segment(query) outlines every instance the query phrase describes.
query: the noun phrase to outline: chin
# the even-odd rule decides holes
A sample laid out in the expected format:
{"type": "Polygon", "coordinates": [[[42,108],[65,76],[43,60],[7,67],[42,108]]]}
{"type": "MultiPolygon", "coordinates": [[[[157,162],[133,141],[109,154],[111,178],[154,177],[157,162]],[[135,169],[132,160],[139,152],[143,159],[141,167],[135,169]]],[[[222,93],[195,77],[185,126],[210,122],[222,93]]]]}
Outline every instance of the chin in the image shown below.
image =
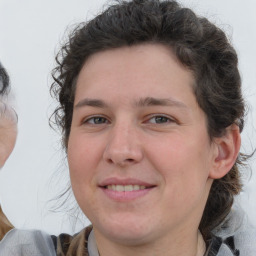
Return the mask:
{"type": "Polygon", "coordinates": [[[124,245],[132,246],[136,246],[150,242],[149,235],[145,230],[141,230],[138,232],[134,232],[134,230],[129,230],[121,231],[121,233],[120,230],[118,232],[112,231],[111,231],[106,234],[108,238],[109,239],[117,243],[124,245]]]}
{"type": "Polygon", "coordinates": [[[102,223],[103,225],[98,226],[94,224],[94,229],[97,229],[97,231],[107,238],[120,244],[134,246],[145,243],[150,242],[150,238],[154,232],[149,231],[152,229],[152,225],[149,225],[149,222],[143,221],[129,221],[128,223],[127,219],[124,224],[124,218],[119,222],[102,223]]]}

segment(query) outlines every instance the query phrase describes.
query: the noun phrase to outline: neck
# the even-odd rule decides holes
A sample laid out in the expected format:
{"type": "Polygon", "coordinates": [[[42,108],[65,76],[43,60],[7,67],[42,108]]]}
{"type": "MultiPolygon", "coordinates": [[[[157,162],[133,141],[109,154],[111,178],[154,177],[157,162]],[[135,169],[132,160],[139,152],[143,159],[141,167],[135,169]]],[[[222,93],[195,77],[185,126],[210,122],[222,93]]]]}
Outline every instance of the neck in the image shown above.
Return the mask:
{"type": "Polygon", "coordinates": [[[132,255],[141,256],[151,256],[155,255],[168,256],[203,256],[206,250],[205,243],[201,234],[199,231],[195,232],[192,237],[187,235],[181,236],[181,240],[176,236],[171,239],[169,237],[159,240],[147,243],[133,245],[131,244],[123,244],[106,239],[103,238],[96,230],[95,234],[96,240],[100,256],[105,256],[109,255],[116,256],[134,256],[132,255]]]}
{"type": "Polygon", "coordinates": [[[197,248],[197,252],[196,256],[203,256],[206,250],[206,245],[203,238],[202,233],[201,235],[200,231],[198,231],[198,239],[197,248]]]}

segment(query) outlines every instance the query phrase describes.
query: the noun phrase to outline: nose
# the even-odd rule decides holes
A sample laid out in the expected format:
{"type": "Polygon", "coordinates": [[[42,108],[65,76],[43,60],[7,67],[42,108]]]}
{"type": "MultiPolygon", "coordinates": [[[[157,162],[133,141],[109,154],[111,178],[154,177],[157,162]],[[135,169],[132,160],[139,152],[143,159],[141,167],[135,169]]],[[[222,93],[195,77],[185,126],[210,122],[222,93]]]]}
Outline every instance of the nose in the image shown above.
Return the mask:
{"type": "Polygon", "coordinates": [[[142,146],[139,136],[138,132],[134,126],[134,128],[123,125],[117,125],[111,130],[103,156],[104,160],[112,164],[118,165],[123,167],[135,164],[141,161],[143,157],[143,153],[142,146]]]}

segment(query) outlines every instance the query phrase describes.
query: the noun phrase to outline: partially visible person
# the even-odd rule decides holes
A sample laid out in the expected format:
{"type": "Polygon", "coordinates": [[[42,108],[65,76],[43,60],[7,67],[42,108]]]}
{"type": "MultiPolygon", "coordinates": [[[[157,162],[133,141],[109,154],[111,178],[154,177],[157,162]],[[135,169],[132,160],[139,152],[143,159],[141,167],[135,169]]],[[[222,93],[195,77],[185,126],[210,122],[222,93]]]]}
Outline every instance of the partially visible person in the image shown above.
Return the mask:
{"type": "MultiPolygon", "coordinates": [[[[10,91],[9,77],[5,69],[0,62],[0,168],[2,168],[10,155],[15,145],[17,134],[17,117],[16,113],[12,107],[8,104],[8,100],[7,98],[10,91]]],[[[13,226],[7,218],[3,212],[0,205],[0,241],[7,232],[13,228],[13,226]]]]}

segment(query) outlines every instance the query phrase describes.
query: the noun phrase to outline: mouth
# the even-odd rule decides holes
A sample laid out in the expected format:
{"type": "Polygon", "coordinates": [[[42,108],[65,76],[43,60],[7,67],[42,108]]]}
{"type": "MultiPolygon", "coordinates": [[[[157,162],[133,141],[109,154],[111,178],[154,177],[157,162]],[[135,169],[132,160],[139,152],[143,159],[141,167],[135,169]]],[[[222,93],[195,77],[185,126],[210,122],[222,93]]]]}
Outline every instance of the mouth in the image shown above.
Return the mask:
{"type": "Polygon", "coordinates": [[[152,186],[136,185],[120,185],[113,184],[105,186],[102,188],[114,191],[123,192],[127,192],[125,191],[130,192],[135,191],[148,189],[154,187],[152,186]]]}
{"type": "Polygon", "coordinates": [[[127,179],[121,180],[123,179],[110,178],[101,183],[99,187],[104,194],[110,199],[119,202],[127,202],[132,201],[145,196],[151,192],[155,187],[158,187],[156,185],[150,184],[139,180],[133,179],[127,179]]]}

